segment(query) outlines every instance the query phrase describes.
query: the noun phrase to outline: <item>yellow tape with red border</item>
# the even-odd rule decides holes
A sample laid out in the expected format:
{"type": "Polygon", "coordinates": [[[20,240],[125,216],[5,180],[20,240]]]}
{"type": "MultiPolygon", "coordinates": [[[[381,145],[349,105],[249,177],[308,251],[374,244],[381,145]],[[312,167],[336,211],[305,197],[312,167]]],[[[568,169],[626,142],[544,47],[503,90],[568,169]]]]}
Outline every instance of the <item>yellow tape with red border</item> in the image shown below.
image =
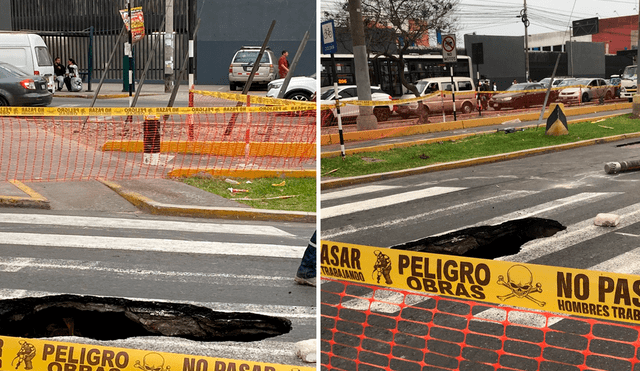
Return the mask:
{"type": "Polygon", "coordinates": [[[336,279],[422,292],[428,294],[448,296],[469,300],[501,304],[559,313],[640,324],[640,276],[520,263],[415,252],[327,241],[322,241],[320,256],[322,276],[336,279]]]}
{"type": "Polygon", "coordinates": [[[294,100],[282,99],[258,96],[238,94],[234,93],[218,92],[195,90],[191,92],[206,96],[210,96],[227,100],[235,101],[243,103],[246,103],[248,98],[251,104],[280,105],[287,105],[306,106],[310,109],[315,109],[316,107],[315,102],[310,102],[294,100]]]}
{"type": "Polygon", "coordinates": [[[70,371],[129,371],[150,370],[167,371],[172,370],[197,371],[315,371],[312,367],[295,366],[209,357],[110,347],[34,339],[30,339],[0,336],[0,370],[70,371]]]}
{"type": "Polygon", "coordinates": [[[283,112],[306,111],[310,110],[309,105],[283,105],[279,106],[233,107],[173,107],[169,108],[163,107],[150,108],[114,107],[109,108],[69,107],[0,107],[0,116],[135,116],[154,115],[158,116],[167,115],[217,114],[230,113],[263,112],[283,112]]]}

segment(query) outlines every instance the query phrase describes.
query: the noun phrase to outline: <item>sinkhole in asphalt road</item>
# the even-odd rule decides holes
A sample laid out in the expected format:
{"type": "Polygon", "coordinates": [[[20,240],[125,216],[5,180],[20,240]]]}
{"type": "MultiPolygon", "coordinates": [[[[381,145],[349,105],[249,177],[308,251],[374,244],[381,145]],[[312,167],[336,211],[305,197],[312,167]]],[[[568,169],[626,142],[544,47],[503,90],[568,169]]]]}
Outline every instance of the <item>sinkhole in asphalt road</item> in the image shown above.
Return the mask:
{"type": "Polygon", "coordinates": [[[74,336],[90,338],[97,340],[116,340],[139,336],[161,336],[178,337],[198,341],[238,341],[243,342],[256,341],[288,333],[291,329],[291,323],[288,319],[244,312],[218,312],[207,308],[186,304],[138,301],[119,298],[66,295],[0,300],[0,335],[33,338],[64,336],[74,336]]]}
{"type": "Polygon", "coordinates": [[[441,235],[429,237],[392,246],[391,249],[396,249],[453,255],[488,259],[517,254],[525,243],[532,240],[551,236],[567,228],[555,220],[531,217],[520,219],[512,220],[493,226],[479,226],[467,228],[441,235]]]}

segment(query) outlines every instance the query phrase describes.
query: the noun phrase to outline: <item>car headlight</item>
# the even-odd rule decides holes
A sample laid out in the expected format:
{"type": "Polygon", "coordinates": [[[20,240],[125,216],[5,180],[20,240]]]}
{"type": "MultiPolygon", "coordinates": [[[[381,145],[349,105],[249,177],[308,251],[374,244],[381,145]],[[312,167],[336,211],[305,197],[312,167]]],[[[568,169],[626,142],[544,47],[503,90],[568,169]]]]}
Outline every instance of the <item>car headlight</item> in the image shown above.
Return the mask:
{"type": "Polygon", "coordinates": [[[507,97],[502,100],[506,101],[510,101],[514,98],[510,97],[507,97]]]}
{"type": "Polygon", "coordinates": [[[268,86],[269,89],[279,88],[278,89],[282,86],[282,83],[269,83],[268,86]]]}

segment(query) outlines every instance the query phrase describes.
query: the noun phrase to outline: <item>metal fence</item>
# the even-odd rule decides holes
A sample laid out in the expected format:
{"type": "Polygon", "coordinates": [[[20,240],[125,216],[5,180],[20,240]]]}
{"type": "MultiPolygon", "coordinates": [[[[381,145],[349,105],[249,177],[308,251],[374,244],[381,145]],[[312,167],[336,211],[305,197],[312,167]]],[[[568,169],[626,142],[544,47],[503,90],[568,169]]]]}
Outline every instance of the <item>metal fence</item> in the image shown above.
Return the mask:
{"type": "MultiPolygon", "coordinates": [[[[97,81],[105,72],[105,66],[113,49],[116,49],[115,56],[105,77],[106,81],[123,80],[125,66],[124,57],[124,48],[122,43],[115,43],[124,24],[118,10],[127,8],[126,0],[67,0],[63,1],[45,0],[11,0],[12,21],[12,31],[29,31],[41,35],[49,48],[52,58],[59,57],[65,62],[68,58],[74,58],[84,78],[91,66],[93,70],[91,74],[92,80],[97,81]]],[[[140,77],[148,58],[153,58],[146,76],[147,81],[162,81],[164,77],[164,53],[163,48],[165,41],[164,27],[161,28],[165,14],[165,5],[168,1],[174,5],[173,29],[174,33],[174,67],[176,71],[181,69],[184,56],[188,49],[188,26],[188,12],[195,12],[195,0],[131,0],[131,7],[141,6],[144,13],[145,38],[134,45],[134,65],[136,78],[140,77]],[[157,37],[161,38],[157,51],[151,53],[157,37]]]]}

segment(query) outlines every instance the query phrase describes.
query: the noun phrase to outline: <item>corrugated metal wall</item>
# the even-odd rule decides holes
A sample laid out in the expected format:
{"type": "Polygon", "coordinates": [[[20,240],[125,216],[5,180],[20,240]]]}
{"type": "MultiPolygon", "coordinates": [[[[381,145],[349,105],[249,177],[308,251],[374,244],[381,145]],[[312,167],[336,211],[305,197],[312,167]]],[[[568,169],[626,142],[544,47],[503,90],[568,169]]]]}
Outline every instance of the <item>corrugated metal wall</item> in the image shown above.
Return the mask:
{"type": "MultiPolygon", "coordinates": [[[[114,44],[124,24],[118,10],[127,8],[126,0],[11,0],[12,10],[12,31],[32,31],[41,35],[47,44],[52,58],[61,57],[65,65],[68,58],[74,58],[81,72],[87,72],[89,65],[89,30],[93,25],[93,67],[92,80],[97,82],[105,71],[105,65],[113,49],[116,48],[116,54],[105,80],[123,80],[124,43],[114,44]]],[[[174,33],[176,34],[174,48],[174,69],[179,70],[185,54],[188,49],[187,14],[188,2],[195,8],[195,0],[131,0],[131,7],[141,6],[144,14],[145,38],[134,45],[135,69],[136,80],[140,77],[147,60],[152,54],[152,48],[157,37],[161,38],[158,48],[153,55],[152,62],[146,76],[147,81],[162,81],[164,77],[164,27],[160,29],[165,13],[165,5],[167,1],[174,3],[174,33]]]]}

